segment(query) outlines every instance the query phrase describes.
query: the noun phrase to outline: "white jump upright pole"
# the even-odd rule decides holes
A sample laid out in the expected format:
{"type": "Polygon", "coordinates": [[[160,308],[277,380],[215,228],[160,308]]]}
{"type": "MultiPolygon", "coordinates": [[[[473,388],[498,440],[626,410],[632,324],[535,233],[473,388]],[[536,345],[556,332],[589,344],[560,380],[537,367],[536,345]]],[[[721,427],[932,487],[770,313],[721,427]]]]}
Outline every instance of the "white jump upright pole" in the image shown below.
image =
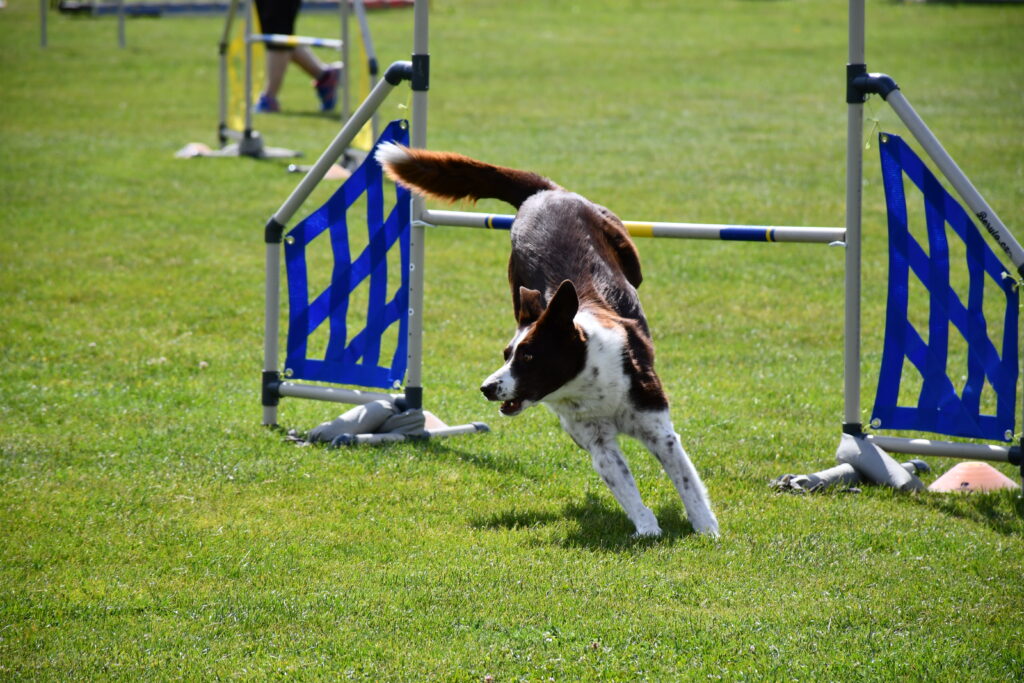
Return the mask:
{"type": "MultiPolygon", "coordinates": [[[[423,354],[423,327],[425,240],[425,229],[421,219],[424,212],[424,198],[414,195],[412,201],[411,216],[412,224],[410,240],[410,269],[407,383],[405,393],[410,408],[423,408],[422,366],[423,354]]],[[[427,142],[427,111],[429,79],[429,57],[428,0],[416,0],[414,8],[414,41],[412,59],[412,125],[410,135],[411,147],[424,148],[427,142]]]]}
{"type": "MultiPolygon", "coordinates": [[[[861,263],[863,139],[863,105],[865,97],[848,86],[847,93],[848,114],[847,119],[846,214],[844,357],[844,395],[843,432],[853,434],[862,433],[860,395],[861,310],[861,263]]],[[[849,34],[847,76],[852,80],[854,73],[865,72],[865,0],[849,0],[849,34]]]]}

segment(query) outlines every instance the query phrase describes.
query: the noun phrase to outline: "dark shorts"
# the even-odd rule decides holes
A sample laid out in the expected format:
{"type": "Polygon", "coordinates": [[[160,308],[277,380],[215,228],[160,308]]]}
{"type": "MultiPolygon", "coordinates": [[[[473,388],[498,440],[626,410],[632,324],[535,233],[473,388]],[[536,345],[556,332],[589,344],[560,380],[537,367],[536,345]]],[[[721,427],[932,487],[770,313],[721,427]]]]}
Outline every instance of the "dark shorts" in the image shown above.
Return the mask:
{"type": "MultiPolygon", "coordinates": [[[[295,21],[301,5],[301,0],[256,0],[257,13],[260,21],[261,32],[269,34],[279,34],[294,35],[295,21]]],[[[289,47],[268,45],[266,49],[275,50],[289,50],[289,47]]]]}

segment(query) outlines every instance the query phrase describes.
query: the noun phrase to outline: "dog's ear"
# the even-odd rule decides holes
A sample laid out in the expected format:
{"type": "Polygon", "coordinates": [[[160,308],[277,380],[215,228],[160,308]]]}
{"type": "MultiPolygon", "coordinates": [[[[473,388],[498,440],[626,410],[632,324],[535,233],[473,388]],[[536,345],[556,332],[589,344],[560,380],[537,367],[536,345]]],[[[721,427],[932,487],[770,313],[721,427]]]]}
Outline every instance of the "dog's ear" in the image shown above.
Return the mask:
{"type": "Polygon", "coordinates": [[[559,286],[548,305],[543,315],[544,319],[555,325],[564,325],[573,326],[573,319],[578,310],[579,304],[578,294],[571,280],[564,280],[559,286]]]}
{"type": "Polygon", "coordinates": [[[517,322],[520,327],[524,327],[530,325],[540,317],[544,310],[544,305],[542,296],[539,291],[520,286],[517,316],[517,322]]]}

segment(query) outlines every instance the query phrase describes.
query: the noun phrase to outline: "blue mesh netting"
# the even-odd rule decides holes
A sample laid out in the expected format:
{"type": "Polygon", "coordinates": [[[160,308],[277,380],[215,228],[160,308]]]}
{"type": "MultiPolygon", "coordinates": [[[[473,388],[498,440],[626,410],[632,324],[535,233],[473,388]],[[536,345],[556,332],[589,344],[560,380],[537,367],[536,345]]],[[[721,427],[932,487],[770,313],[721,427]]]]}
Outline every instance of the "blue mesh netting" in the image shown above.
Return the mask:
{"type": "Polygon", "coordinates": [[[872,423],[882,428],[933,432],[946,435],[1007,441],[1014,429],[1017,375],[1018,295],[1015,285],[962,206],[950,195],[906,143],[897,135],[881,134],[880,152],[888,215],[890,264],[884,347],[872,423]],[[983,309],[986,276],[1004,293],[1006,302],[1000,355],[990,338],[983,309]],[[928,252],[910,235],[903,179],[905,174],[923,194],[928,240],[928,252]],[[965,246],[969,285],[966,307],[950,285],[948,225],[965,246]],[[911,271],[929,292],[927,343],[908,320],[909,275],[911,271]],[[967,343],[966,377],[959,395],[947,372],[947,359],[951,326],[967,343]],[[916,406],[897,406],[905,358],[920,374],[923,382],[916,406]],[[981,395],[986,379],[996,395],[996,416],[980,413],[981,395]]]}
{"type": "Polygon", "coordinates": [[[407,364],[410,209],[410,193],[396,186],[396,204],[389,214],[384,216],[384,187],[382,170],[373,157],[379,144],[388,140],[408,145],[408,127],[405,121],[393,121],[386,128],[363,163],[326,202],[289,232],[285,244],[285,258],[288,281],[289,321],[285,367],[293,378],[370,387],[391,388],[402,384],[407,364]],[[321,292],[310,292],[306,247],[324,231],[328,231],[334,260],[329,287],[321,292]],[[352,256],[349,245],[347,211],[365,192],[368,244],[362,252],[352,256]],[[360,330],[348,330],[349,295],[369,277],[369,297],[364,328],[360,330]],[[397,242],[401,253],[401,284],[393,293],[388,291],[387,253],[397,242]],[[308,358],[309,337],[324,324],[330,327],[324,358],[308,358]],[[382,336],[394,324],[399,325],[397,346],[391,359],[381,359],[382,336]]]}

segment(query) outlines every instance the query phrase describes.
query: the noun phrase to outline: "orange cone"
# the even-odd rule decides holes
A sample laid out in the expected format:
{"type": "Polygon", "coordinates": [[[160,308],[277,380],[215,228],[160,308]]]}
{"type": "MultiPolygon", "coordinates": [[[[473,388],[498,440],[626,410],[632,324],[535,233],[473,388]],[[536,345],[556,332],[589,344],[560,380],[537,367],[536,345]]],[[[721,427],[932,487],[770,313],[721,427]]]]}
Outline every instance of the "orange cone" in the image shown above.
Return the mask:
{"type": "Polygon", "coordinates": [[[937,492],[964,491],[989,491],[1007,488],[1020,488],[1018,484],[987,463],[970,461],[959,463],[945,473],[929,486],[927,490],[937,492]]]}

